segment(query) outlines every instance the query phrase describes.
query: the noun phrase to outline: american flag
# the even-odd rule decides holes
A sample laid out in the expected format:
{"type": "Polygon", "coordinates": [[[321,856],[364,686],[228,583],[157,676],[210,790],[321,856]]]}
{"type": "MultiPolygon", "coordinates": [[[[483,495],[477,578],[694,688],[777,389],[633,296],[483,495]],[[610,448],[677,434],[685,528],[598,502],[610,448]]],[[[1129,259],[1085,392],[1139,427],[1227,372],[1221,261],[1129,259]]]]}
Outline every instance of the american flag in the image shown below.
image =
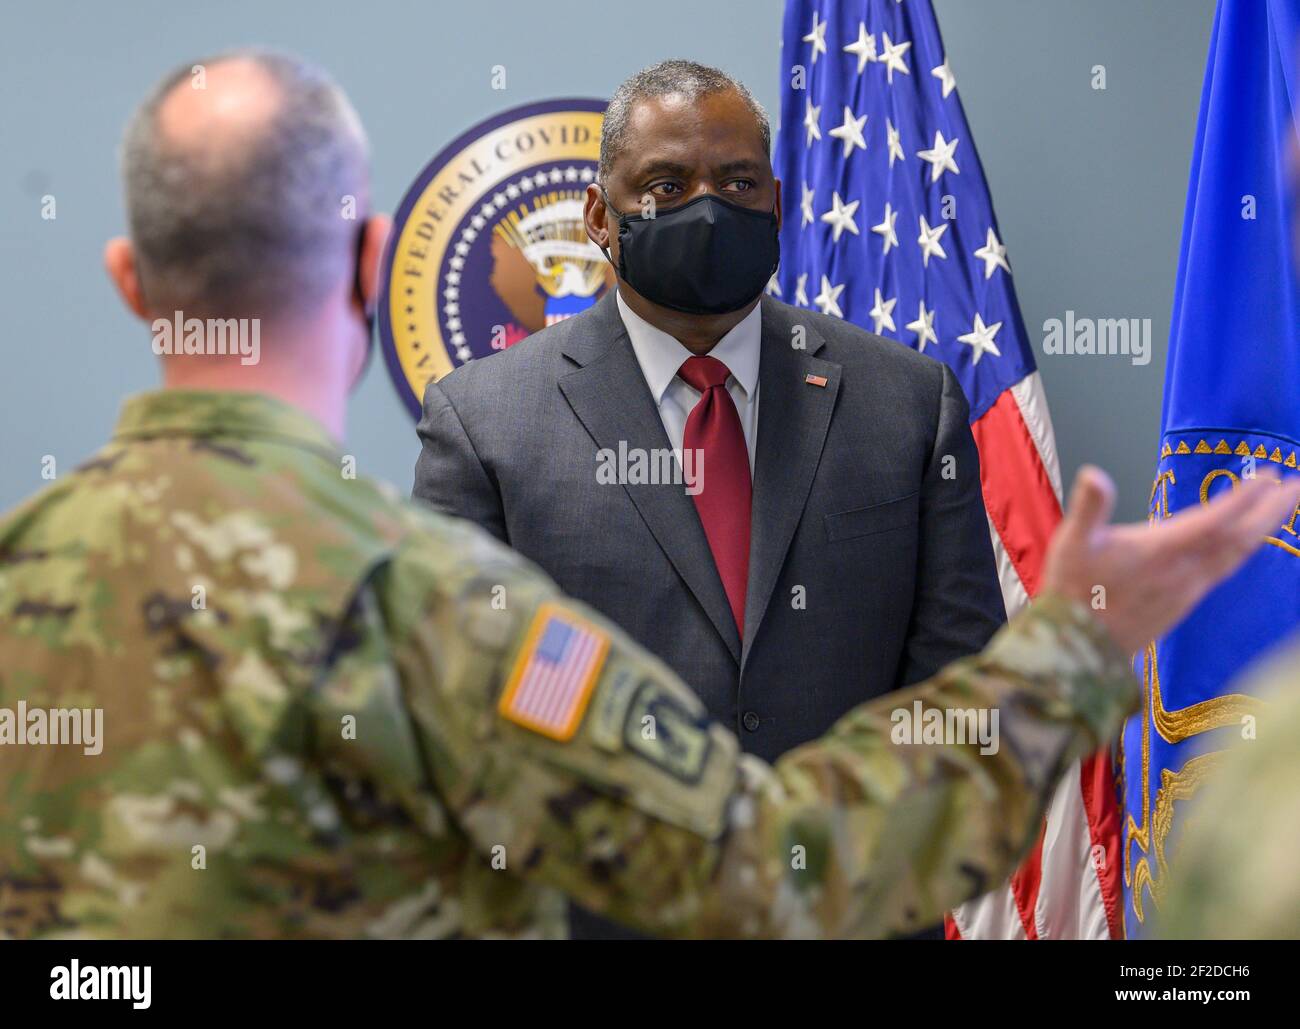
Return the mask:
{"type": "MultiPolygon", "coordinates": [[[[1016,299],[1011,269],[930,0],[787,0],[783,30],[781,119],[775,161],[785,200],[780,269],[768,289],[788,302],[848,320],[947,363],[965,389],[982,467],[982,485],[1007,613],[1020,609],[1036,591],[1048,540],[1061,515],[1059,468],[1047,405],[1016,299]]],[[[1007,885],[950,913],[949,938],[1121,938],[1118,815],[1110,755],[1102,752],[1074,767],[1056,794],[1033,852],[1007,885]]]]}
{"type": "Polygon", "coordinates": [[[580,722],[608,649],[608,638],[602,631],[558,607],[546,604],[538,612],[500,700],[499,709],[503,716],[538,733],[563,741],[572,738],[580,722]]]}

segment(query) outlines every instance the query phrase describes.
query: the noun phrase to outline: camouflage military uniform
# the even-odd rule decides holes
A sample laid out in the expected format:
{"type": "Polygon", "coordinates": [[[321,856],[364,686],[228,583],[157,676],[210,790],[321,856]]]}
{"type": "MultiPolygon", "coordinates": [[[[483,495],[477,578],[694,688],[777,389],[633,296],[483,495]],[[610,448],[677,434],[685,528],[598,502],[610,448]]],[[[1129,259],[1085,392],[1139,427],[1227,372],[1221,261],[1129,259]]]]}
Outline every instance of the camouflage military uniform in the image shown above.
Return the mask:
{"type": "Polygon", "coordinates": [[[341,457],[319,426],[279,402],[253,395],[161,391],[128,401],[113,441],[93,459],[0,522],[0,709],[103,709],[102,753],[71,745],[0,745],[0,925],[7,936],[318,937],[562,934],[562,890],[593,910],[661,935],[876,936],[932,923],[946,907],[994,886],[1029,844],[1059,772],[1116,730],[1139,696],[1129,665],[1083,609],[1050,600],[1014,622],[984,652],[926,683],[850,713],[825,737],[768,766],[746,756],[667,668],[594,613],[564,599],[541,573],[473,527],[411,507],[342,472],[341,457]],[[578,625],[604,648],[584,693],[567,695],[570,736],[528,728],[502,692],[536,661],[556,618],[578,625]],[[891,711],[917,702],[928,708],[996,708],[1001,715],[998,751],[891,743],[891,711]]]}
{"type": "Polygon", "coordinates": [[[1170,861],[1170,885],[1157,920],[1157,933],[1177,938],[1218,939],[1251,939],[1300,938],[1300,782],[1300,647],[1291,646],[1266,664],[1242,692],[1261,697],[1267,705],[1257,718],[1257,739],[1237,741],[1222,758],[1204,792],[1187,801],[1185,830],[1170,861]]]}

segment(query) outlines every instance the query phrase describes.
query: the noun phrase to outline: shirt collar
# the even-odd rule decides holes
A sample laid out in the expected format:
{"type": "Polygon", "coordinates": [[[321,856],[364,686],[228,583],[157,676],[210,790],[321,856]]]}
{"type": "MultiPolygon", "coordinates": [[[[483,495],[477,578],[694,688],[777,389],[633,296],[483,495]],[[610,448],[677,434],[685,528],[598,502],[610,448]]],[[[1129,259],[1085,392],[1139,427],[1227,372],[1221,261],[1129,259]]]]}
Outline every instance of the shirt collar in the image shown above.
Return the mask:
{"type": "MultiPolygon", "coordinates": [[[[616,302],[634,351],[656,404],[660,403],[666,390],[675,378],[683,362],[694,355],[675,338],[652,325],[636,314],[616,290],[616,302]]],[[[726,364],[731,374],[752,401],[757,387],[761,347],[761,304],[757,306],[724,336],[708,354],[726,364]]]]}
{"type": "Polygon", "coordinates": [[[215,436],[271,439],[334,455],[339,448],[325,428],[308,415],[280,400],[265,394],[248,392],[163,389],[140,394],[127,399],[122,408],[114,434],[114,439],[135,439],[159,436],[215,436]]]}

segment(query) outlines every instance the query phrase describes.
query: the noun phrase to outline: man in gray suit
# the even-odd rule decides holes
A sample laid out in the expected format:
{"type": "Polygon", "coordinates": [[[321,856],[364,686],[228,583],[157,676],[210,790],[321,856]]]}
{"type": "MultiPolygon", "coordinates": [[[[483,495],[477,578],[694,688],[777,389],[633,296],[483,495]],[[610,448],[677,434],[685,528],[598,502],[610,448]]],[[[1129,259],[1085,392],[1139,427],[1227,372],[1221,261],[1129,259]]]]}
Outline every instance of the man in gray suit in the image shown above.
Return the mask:
{"type": "MultiPolygon", "coordinates": [[[[861,701],[918,681],[984,646],[1004,618],[965,396],[947,366],[836,318],[782,304],[762,293],[776,266],[781,194],[771,168],[769,121],[745,88],[717,70],[671,60],[634,75],[616,91],[603,122],[599,180],[586,191],[586,231],[618,270],[617,287],[582,314],[548,327],[500,354],[466,365],[426,389],[414,494],[438,508],[476,522],[541,566],[565,592],[600,609],[670,666],[700,694],[712,716],[735,730],[747,750],[769,760],[817,736],[861,701]]],[[[579,917],[576,935],[598,934],[593,924],[579,917]]],[[[671,733],[668,719],[646,730],[671,733]]]]}

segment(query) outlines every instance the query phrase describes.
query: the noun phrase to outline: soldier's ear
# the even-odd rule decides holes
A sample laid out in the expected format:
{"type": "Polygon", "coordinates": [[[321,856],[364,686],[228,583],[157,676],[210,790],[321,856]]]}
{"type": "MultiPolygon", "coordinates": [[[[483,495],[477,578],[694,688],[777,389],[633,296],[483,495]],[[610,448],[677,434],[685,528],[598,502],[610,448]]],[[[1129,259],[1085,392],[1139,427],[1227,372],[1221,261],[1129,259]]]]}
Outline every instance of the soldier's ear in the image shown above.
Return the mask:
{"type": "Polygon", "coordinates": [[[610,246],[609,237],[608,214],[600,185],[590,183],[586,188],[586,194],[584,200],[584,226],[589,239],[603,250],[610,246]]]}
{"type": "Polygon", "coordinates": [[[133,247],[129,239],[122,237],[114,237],[104,247],[104,262],[106,271],[126,306],[138,317],[146,321],[150,320],[139,278],[133,247]]]}
{"type": "Polygon", "coordinates": [[[373,312],[378,298],[380,269],[384,248],[392,228],[392,220],[387,214],[376,214],[368,218],[363,233],[358,257],[357,280],[363,302],[368,313],[373,312]]]}

